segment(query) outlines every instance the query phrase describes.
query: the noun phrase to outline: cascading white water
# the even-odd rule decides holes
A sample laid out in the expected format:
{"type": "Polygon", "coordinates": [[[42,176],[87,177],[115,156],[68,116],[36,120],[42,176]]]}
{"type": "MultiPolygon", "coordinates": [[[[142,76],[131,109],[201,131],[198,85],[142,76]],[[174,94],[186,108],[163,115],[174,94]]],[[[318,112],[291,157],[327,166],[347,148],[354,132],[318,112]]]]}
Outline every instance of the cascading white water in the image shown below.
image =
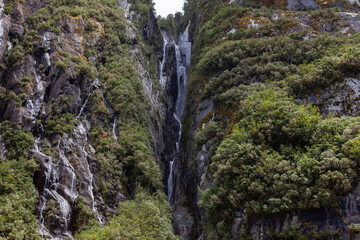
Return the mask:
{"type": "Polygon", "coordinates": [[[164,40],[163,55],[162,61],[160,67],[160,77],[159,82],[163,89],[165,89],[166,85],[167,79],[166,73],[164,71],[166,60],[166,48],[169,42],[168,36],[167,36],[166,32],[162,32],[163,40],[164,40]]]}
{"type": "Polygon", "coordinates": [[[172,201],[173,189],[173,170],[174,158],[170,163],[169,169],[170,169],[168,180],[168,201],[170,202],[172,201]]]}
{"type": "Polygon", "coordinates": [[[174,117],[178,124],[179,124],[179,128],[178,137],[176,144],[176,148],[177,152],[179,150],[179,146],[181,138],[181,136],[182,126],[181,121],[176,113],[174,113],[174,117]]]}
{"type": "Polygon", "coordinates": [[[118,141],[117,134],[116,133],[117,125],[117,121],[118,121],[116,116],[115,115],[114,113],[114,119],[112,131],[115,139],[117,143],[118,141]]]}
{"type": "Polygon", "coordinates": [[[59,148],[60,163],[67,169],[70,171],[68,171],[70,174],[70,179],[71,185],[69,189],[68,186],[64,186],[63,189],[67,196],[70,197],[71,201],[75,201],[75,200],[79,195],[76,189],[76,175],[75,170],[71,164],[70,163],[68,159],[65,155],[63,150],[59,148]]]}
{"type": "Polygon", "coordinates": [[[118,142],[118,138],[116,133],[117,129],[117,125],[118,119],[116,116],[114,111],[110,106],[107,101],[105,97],[103,99],[105,104],[107,108],[110,112],[114,119],[112,129],[113,135],[116,141],[117,142],[118,142]]]}
{"type": "Polygon", "coordinates": [[[45,93],[44,90],[44,84],[40,76],[35,72],[37,87],[37,96],[38,96],[35,101],[35,111],[37,115],[39,114],[41,106],[43,102],[45,93]]]}
{"type": "Polygon", "coordinates": [[[46,227],[45,228],[44,219],[44,211],[46,210],[47,196],[49,191],[50,185],[50,180],[53,167],[53,164],[51,158],[40,151],[40,138],[36,138],[34,148],[36,152],[36,153],[47,159],[44,163],[45,175],[45,180],[43,192],[41,196],[40,211],[39,227],[39,231],[41,236],[46,237],[53,238],[46,227]]]}
{"type": "Polygon", "coordinates": [[[87,190],[88,188],[88,193],[91,199],[91,207],[95,214],[101,224],[105,224],[105,222],[103,216],[99,213],[95,199],[95,197],[93,192],[94,186],[93,188],[94,181],[94,177],[90,170],[90,165],[87,160],[89,155],[88,154],[86,150],[83,146],[88,143],[87,134],[86,130],[82,122],[80,122],[78,126],[74,131],[74,135],[76,136],[77,140],[78,143],[82,143],[77,145],[78,149],[84,160],[85,170],[86,168],[86,174],[85,174],[88,178],[88,183],[87,190]]]}
{"type": "MultiPolygon", "coordinates": [[[[88,162],[87,163],[88,155],[88,154],[83,146],[84,145],[88,143],[87,135],[86,130],[83,124],[79,120],[79,124],[77,128],[76,130],[75,128],[74,135],[77,137],[78,141],[82,142],[82,144],[78,145],[77,146],[85,162],[84,161],[87,173],[85,175],[89,177],[88,190],[88,194],[90,195],[91,201],[91,207],[98,219],[101,224],[105,224],[105,221],[103,220],[103,216],[99,213],[96,204],[95,197],[93,191],[93,182],[94,178],[93,175],[90,170],[90,166],[88,162]]],[[[97,77],[95,80],[90,86],[88,95],[76,119],[78,121],[82,114],[85,108],[88,103],[90,97],[93,93],[94,88],[99,88],[100,86],[99,80],[97,77]]],[[[117,140],[116,133],[115,135],[116,123],[116,116],[115,119],[113,128],[113,132],[116,140],[117,140]]]]}
{"type": "MultiPolygon", "coordinates": [[[[76,173],[74,168],[70,163],[65,153],[65,149],[74,149],[76,146],[84,162],[82,163],[86,170],[87,181],[88,195],[91,199],[91,208],[95,213],[100,223],[104,224],[103,217],[98,212],[93,191],[93,175],[90,170],[88,159],[88,154],[85,149],[86,144],[88,144],[86,130],[83,124],[79,119],[88,103],[90,97],[93,93],[94,89],[99,87],[99,80],[97,78],[90,86],[88,95],[76,119],[79,123],[78,127],[73,131],[76,141],[66,134],[59,140],[57,148],[59,155],[59,161],[55,164],[50,157],[41,152],[40,143],[40,138],[36,139],[34,148],[37,155],[44,159],[43,164],[45,175],[45,182],[41,197],[39,211],[40,209],[40,217],[39,221],[40,233],[43,237],[53,239],[59,237],[61,238],[65,236],[73,240],[71,233],[68,231],[71,218],[71,207],[69,201],[72,203],[76,200],[79,195],[76,188],[77,184],[76,173]],[[55,200],[59,205],[63,226],[56,230],[56,236],[53,237],[45,225],[44,213],[47,207],[47,201],[51,199],[55,200]],[[60,183],[61,178],[66,179],[65,182],[60,183]]],[[[41,83],[38,88],[38,92],[42,92],[41,83]]]]}
{"type": "Polygon", "coordinates": [[[78,194],[76,190],[76,179],[75,170],[64,155],[62,151],[59,147],[60,140],[58,146],[60,158],[58,162],[55,165],[50,157],[41,152],[40,145],[40,138],[36,138],[34,149],[36,153],[43,159],[46,159],[43,163],[45,174],[45,182],[43,191],[41,196],[40,211],[40,217],[39,222],[40,234],[44,237],[48,238],[53,239],[53,238],[46,227],[44,221],[44,213],[48,199],[52,199],[56,201],[60,206],[60,210],[64,224],[64,230],[61,234],[66,236],[72,239],[71,233],[68,230],[70,218],[71,208],[69,202],[62,196],[58,192],[59,182],[60,178],[59,173],[60,164],[71,170],[71,178],[70,180],[72,185],[70,189],[64,188],[64,191],[73,201],[77,198],[78,194]]]}
{"type": "MultiPolygon", "coordinates": [[[[191,47],[191,42],[189,42],[189,36],[188,32],[190,24],[190,22],[184,33],[180,35],[178,44],[173,42],[175,49],[176,58],[177,80],[177,96],[175,106],[175,111],[173,116],[178,124],[179,128],[178,137],[176,143],[176,156],[179,152],[179,149],[181,137],[181,133],[182,127],[181,121],[183,114],[185,102],[186,92],[187,70],[190,65],[191,47]]],[[[177,157],[174,157],[172,161],[170,161],[169,166],[168,189],[168,200],[171,204],[173,202],[174,188],[174,169],[177,165],[176,161],[177,157]]],[[[161,67],[163,70],[166,60],[166,56],[165,52],[166,48],[166,45],[164,47],[164,56],[163,63],[161,67]]],[[[163,72],[161,71],[160,81],[162,81],[162,78],[166,80],[163,72]]],[[[166,34],[163,34],[165,44],[167,44],[166,34]]]]}
{"type": "Polygon", "coordinates": [[[190,21],[184,32],[180,36],[179,42],[178,44],[181,52],[185,58],[185,64],[186,68],[188,68],[190,67],[191,59],[191,54],[192,44],[189,40],[189,33],[190,21]]]}
{"type": "Polygon", "coordinates": [[[98,88],[100,86],[99,84],[99,80],[100,79],[96,78],[93,83],[92,82],[89,88],[89,92],[87,97],[83,105],[82,106],[78,115],[76,118],[76,120],[78,120],[82,114],[85,108],[88,103],[90,97],[93,93],[94,88],[98,88]]]}
{"type": "MultiPolygon", "coordinates": [[[[34,72],[36,83],[36,93],[34,94],[35,102],[34,102],[31,100],[28,101],[28,103],[27,107],[30,109],[31,119],[32,119],[34,123],[35,121],[38,116],[40,112],[41,107],[44,100],[45,93],[44,88],[44,83],[41,78],[37,73],[35,69],[34,72]]],[[[36,61],[35,64],[36,66],[36,61]]]]}

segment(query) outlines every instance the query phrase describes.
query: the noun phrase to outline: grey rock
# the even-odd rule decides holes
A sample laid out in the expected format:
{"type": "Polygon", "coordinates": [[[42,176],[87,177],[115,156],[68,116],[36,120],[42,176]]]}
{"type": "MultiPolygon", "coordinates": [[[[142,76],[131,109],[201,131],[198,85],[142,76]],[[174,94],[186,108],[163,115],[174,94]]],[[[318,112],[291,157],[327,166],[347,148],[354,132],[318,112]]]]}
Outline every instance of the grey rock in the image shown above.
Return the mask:
{"type": "Polygon", "coordinates": [[[319,5],[313,0],[300,0],[300,2],[304,7],[306,9],[312,9],[319,8],[319,5]]]}
{"type": "Polygon", "coordinates": [[[0,0],[0,63],[1,63],[6,51],[7,51],[7,46],[8,36],[11,24],[10,19],[4,12],[4,4],[3,0],[0,0]]]}
{"type": "Polygon", "coordinates": [[[176,234],[180,234],[182,239],[185,240],[191,240],[191,234],[194,222],[193,218],[187,209],[181,206],[177,206],[175,210],[174,211],[174,222],[173,227],[174,225],[174,231],[176,234]]]}
{"type": "Polygon", "coordinates": [[[127,2],[129,1],[125,0],[118,0],[118,4],[120,8],[124,10],[125,14],[125,18],[127,18],[129,15],[131,4],[127,2]]]}
{"type": "Polygon", "coordinates": [[[117,203],[122,202],[126,200],[126,197],[122,194],[119,192],[117,192],[116,195],[116,204],[119,204],[117,203]]]}
{"type": "Polygon", "coordinates": [[[304,99],[304,103],[307,104],[312,103],[319,106],[322,113],[326,115],[333,113],[339,116],[344,116],[342,115],[351,116],[355,116],[359,115],[360,111],[360,80],[357,78],[347,78],[340,82],[336,82],[328,87],[312,93],[304,99]]]}
{"type": "Polygon", "coordinates": [[[303,10],[304,8],[304,6],[297,0],[288,0],[288,3],[287,8],[290,9],[299,10],[303,10]]]}
{"type": "Polygon", "coordinates": [[[211,99],[206,99],[199,104],[198,108],[198,112],[196,118],[197,126],[201,121],[201,120],[207,116],[210,112],[214,110],[214,105],[211,99]]]}
{"type": "Polygon", "coordinates": [[[7,152],[6,145],[4,139],[1,139],[0,137],[0,162],[5,160],[7,156],[7,152]]]}

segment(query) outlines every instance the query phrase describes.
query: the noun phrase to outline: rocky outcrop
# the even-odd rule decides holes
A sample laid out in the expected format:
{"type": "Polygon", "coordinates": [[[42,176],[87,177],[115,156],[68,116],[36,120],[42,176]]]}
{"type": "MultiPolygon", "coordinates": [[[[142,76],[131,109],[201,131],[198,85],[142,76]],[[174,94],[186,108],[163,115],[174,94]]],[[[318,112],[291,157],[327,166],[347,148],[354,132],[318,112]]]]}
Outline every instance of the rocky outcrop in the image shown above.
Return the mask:
{"type": "MultiPolygon", "coordinates": [[[[325,12],[315,16],[312,15],[308,12],[299,12],[279,10],[274,13],[269,17],[265,16],[255,16],[256,13],[250,12],[235,21],[232,28],[228,32],[224,33],[223,40],[227,39],[229,35],[235,34],[238,29],[248,30],[249,29],[260,29],[269,26],[268,32],[266,33],[269,37],[298,32],[307,32],[306,36],[304,36],[304,40],[317,37],[322,33],[327,32],[331,34],[337,33],[341,33],[345,35],[350,36],[360,32],[360,16],[358,13],[346,12],[339,12],[327,13],[325,12]],[[288,21],[288,23],[284,24],[280,30],[270,27],[274,24],[281,22],[282,21],[288,21]]],[[[259,34],[255,32],[255,36],[259,34]]]]}
{"type": "Polygon", "coordinates": [[[120,8],[124,10],[125,14],[126,19],[129,16],[131,4],[127,2],[129,1],[125,0],[118,0],[118,4],[120,8]]]}
{"type": "Polygon", "coordinates": [[[298,232],[296,234],[308,236],[306,238],[311,238],[311,232],[314,231],[323,234],[326,239],[360,239],[360,234],[358,231],[358,224],[360,224],[360,194],[360,183],[357,183],[352,192],[346,196],[339,200],[339,209],[335,208],[328,208],[305,210],[278,216],[268,216],[260,218],[256,218],[248,219],[244,214],[240,212],[236,214],[232,228],[232,236],[237,239],[243,235],[250,235],[254,239],[260,240],[273,239],[276,235],[280,236],[281,232],[288,231],[298,232]]]}
{"type": "Polygon", "coordinates": [[[320,89],[317,91],[312,93],[307,97],[305,99],[305,104],[313,103],[318,106],[323,114],[326,115],[333,113],[339,116],[359,116],[360,93],[359,78],[346,78],[341,82],[337,82],[326,88],[320,89]]]}

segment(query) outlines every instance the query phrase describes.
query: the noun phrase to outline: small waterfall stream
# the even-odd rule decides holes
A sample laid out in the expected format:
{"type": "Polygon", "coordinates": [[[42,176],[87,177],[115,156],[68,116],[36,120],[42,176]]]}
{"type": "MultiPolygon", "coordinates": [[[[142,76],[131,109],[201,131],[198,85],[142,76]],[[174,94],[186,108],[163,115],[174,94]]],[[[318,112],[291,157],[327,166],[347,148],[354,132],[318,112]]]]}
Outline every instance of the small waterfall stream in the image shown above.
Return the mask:
{"type": "Polygon", "coordinates": [[[44,171],[44,175],[45,180],[42,192],[41,191],[39,210],[40,214],[39,225],[39,230],[42,237],[52,239],[59,239],[68,238],[73,239],[70,229],[71,214],[72,214],[71,205],[78,198],[79,194],[77,190],[78,181],[75,169],[71,164],[66,155],[67,150],[77,150],[80,167],[86,171],[82,173],[82,184],[87,184],[85,194],[90,197],[91,203],[90,207],[95,213],[101,225],[105,223],[104,218],[98,211],[93,191],[94,177],[90,170],[90,166],[88,161],[89,155],[86,150],[87,145],[94,154],[94,152],[88,142],[86,129],[80,119],[87,104],[95,89],[100,87],[98,78],[90,86],[88,95],[76,118],[79,124],[72,132],[74,137],[69,136],[64,133],[62,137],[58,140],[57,150],[58,154],[58,161],[54,162],[52,158],[41,151],[41,137],[37,138],[34,145],[34,152],[41,160],[44,171]],[[47,204],[49,200],[54,200],[59,206],[60,216],[55,216],[59,225],[57,229],[50,232],[45,223],[45,213],[47,209],[47,204]]]}
{"type": "MultiPolygon", "coordinates": [[[[27,106],[30,111],[30,116],[33,122],[34,123],[40,112],[42,104],[44,100],[45,93],[44,82],[36,71],[35,69],[34,72],[36,83],[36,91],[33,96],[35,100],[34,101],[30,99],[27,104],[27,106]]],[[[36,65],[36,61],[35,64],[33,65],[36,65]]]]}
{"type": "MultiPolygon", "coordinates": [[[[39,231],[41,236],[48,239],[68,238],[73,239],[71,232],[69,230],[69,225],[71,218],[71,207],[69,201],[73,202],[79,195],[76,189],[76,177],[75,170],[66,157],[63,151],[60,147],[60,139],[57,147],[59,158],[57,162],[53,161],[52,157],[49,156],[42,152],[41,145],[41,134],[35,141],[33,150],[35,154],[41,161],[44,172],[44,185],[40,195],[39,212],[39,231]],[[59,206],[60,216],[57,216],[60,226],[55,233],[50,233],[45,224],[45,212],[47,208],[47,204],[49,200],[54,200],[59,206]],[[60,182],[64,174],[65,171],[71,185],[67,186],[63,185],[60,182]],[[59,193],[60,189],[64,196],[59,193]]],[[[45,83],[36,70],[36,60],[34,63],[34,74],[36,82],[36,90],[33,96],[33,100],[29,100],[27,104],[33,124],[39,116],[45,95],[45,83]]],[[[43,132],[42,125],[41,126],[41,132],[43,132]]]]}
{"type": "Polygon", "coordinates": [[[103,99],[105,104],[107,108],[110,112],[113,117],[114,120],[113,121],[112,129],[113,135],[116,141],[117,142],[118,142],[118,138],[116,133],[117,129],[117,125],[118,119],[116,116],[114,111],[109,104],[106,99],[104,95],[103,99]]]}
{"type": "MultiPolygon", "coordinates": [[[[90,169],[90,165],[88,161],[89,157],[89,155],[85,148],[85,145],[88,144],[87,132],[82,122],[80,122],[77,128],[77,129],[74,130],[74,134],[76,138],[76,142],[82,144],[77,144],[77,147],[80,153],[83,160],[83,164],[85,168],[85,176],[87,176],[87,182],[88,180],[87,189],[88,195],[90,196],[91,200],[91,208],[95,214],[98,220],[101,224],[105,224],[104,218],[98,210],[93,190],[94,188],[94,176],[91,171],[90,169]]],[[[89,147],[91,147],[92,148],[90,144],[89,147]]],[[[93,151],[95,150],[90,150],[93,151]]]]}
{"type": "Polygon", "coordinates": [[[90,170],[90,165],[88,161],[89,157],[89,155],[85,149],[85,145],[88,144],[87,132],[83,124],[79,119],[81,116],[85,108],[88,103],[89,99],[93,93],[95,88],[99,88],[100,86],[99,80],[97,77],[94,81],[90,86],[88,95],[84,103],[81,108],[79,113],[76,119],[79,123],[78,127],[74,130],[74,134],[77,139],[77,142],[79,142],[82,144],[78,144],[77,147],[84,160],[85,167],[86,171],[86,175],[88,178],[88,188],[87,186],[88,193],[91,199],[91,208],[94,212],[95,213],[98,220],[101,224],[105,224],[104,218],[99,212],[97,208],[97,205],[93,191],[94,187],[93,186],[94,177],[91,171],[90,170]]]}
{"type": "Polygon", "coordinates": [[[51,199],[58,203],[60,207],[60,211],[62,215],[62,229],[59,229],[59,234],[68,238],[73,239],[71,233],[68,231],[70,219],[71,209],[69,202],[61,195],[58,192],[60,185],[60,169],[63,168],[67,170],[70,174],[70,180],[71,184],[70,189],[63,185],[61,186],[68,197],[73,201],[79,196],[76,189],[76,175],[74,169],[68,160],[64,155],[62,150],[60,148],[60,139],[58,143],[59,159],[58,163],[53,163],[52,158],[41,151],[40,143],[41,139],[37,137],[34,148],[37,155],[44,159],[43,165],[45,174],[45,181],[43,189],[41,196],[39,225],[40,225],[40,234],[44,237],[54,239],[45,225],[45,221],[44,212],[46,209],[46,205],[49,199],[51,199]]]}
{"type": "Polygon", "coordinates": [[[165,70],[166,58],[166,48],[169,42],[169,40],[166,32],[163,31],[162,34],[164,42],[163,52],[163,56],[162,61],[160,65],[160,77],[159,82],[163,89],[165,89],[167,80],[167,78],[166,74],[164,70],[165,70]]]}
{"type": "Polygon", "coordinates": [[[89,88],[89,92],[87,97],[84,103],[81,108],[79,113],[76,118],[76,120],[78,120],[82,114],[85,108],[88,103],[89,99],[93,93],[93,92],[95,88],[99,88],[100,84],[99,86],[99,80],[100,79],[96,78],[93,83],[92,82],[89,88]]]}

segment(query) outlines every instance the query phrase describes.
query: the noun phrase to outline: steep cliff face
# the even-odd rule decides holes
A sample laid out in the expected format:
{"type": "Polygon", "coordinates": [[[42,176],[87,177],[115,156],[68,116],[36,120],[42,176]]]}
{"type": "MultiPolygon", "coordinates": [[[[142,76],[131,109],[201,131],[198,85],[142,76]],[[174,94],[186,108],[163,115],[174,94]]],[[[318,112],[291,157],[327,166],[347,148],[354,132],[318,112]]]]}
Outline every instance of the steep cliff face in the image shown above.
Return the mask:
{"type": "Polygon", "coordinates": [[[358,73],[356,69],[357,62],[358,4],[353,2],[319,1],[209,1],[188,1],[184,18],[192,19],[194,46],[188,88],[188,100],[183,124],[182,155],[188,177],[183,176],[183,182],[192,182],[184,192],[190,193],[185,201],[195,219],[192,236],[184,239],[228,239],[304,239],[320,237],[327,239],[358,239],[357,178],[353,173],[343,171],[344,163],[350,160],[352,166],[357,170],[357,157],[347,152],[349,143],[356,140],[345,132],[358,132],[353,127],[357,125],[358,73]],[[300,121],[295,119],[301,110],[285,110],[291,112],[288,120],[281,116],[282,108],[294,100],[281,100],[285,95],[294,99],[295,104],[315,104],[323,116],[333,113],[337,116],[354,116],[350,118],[332,118],[313,128],[316,133],[307,140],[306,136],[313,123],[306,123],[306,130],[297,137],[291,132],[293,123],[299,131],[300,121]],[[317,176],[305,172],[301,158],[297,154],[317,159],[315,165],[310,164],[317,176]],[[334,150],[334,161],[340,165],[325,166],[325,155],[334,150]],[[331,173],[345,178],[337,183],[349,181],[347,186],[343,185],[337,191],[331,192],[338,180],[331,173]],[[343,139],[339,142],[330,140],[325,144],[320,138],[324,134],[329,137],[337,135],[343,139]],[[336,126],[337,121],[349,121],[342,130],[336,126]],[[335,135],[322,127],[326,125],[339,133],[335,135]],[[278,91],[283,92],[280,98],[275,97],[278,91]],[[318,163],[322,171],[315,170],[318,163]],[[273,100],[264,96],[274,96],[273,100]],[[317,149],[314,153],[310,148],[317,149]]]}
{"type": "Polygon", "coordinates": [[[165,169],[164,180],[167,184],[166,190],[168,196],[168,200],[172,205],[174,209],[174,222],[173,224],[175,233],[180,235],[184,238],[189,238],[192,230],[193,218],[188,210],[188,208],[182,205],[182,199],[185,194],[184,187],[187,183],[184,183],[182,177],[183,177],[185,168],[180,158],[180,150],[181,146],[180,142],[182,129],[182,123],[184,112],[184,108],[186,100],[186,87],[191,54],[191,43],[189,40],[189,24],[184,31],[180,34],[178,39],[174,39],[170,34],[165,31],[163,32],[164,42],[164,52],[161,65],[160,78],[160,82],[165,90],[167,97],[165,136],[165,148],[163,154],[163,161],[166,166],[165,169]]]}
{"type": "MultiPolygon", "coordinates": [[[[160,155],[164,144],[163,137],[165,118],[165,108],[162,91],[157,78],[158,59],[161,54],[162,38],[149,1],[4,1],[0,1],[0,24],[1,94],[0,98],[1,140],[1,175],[4,180],[1,184],[2,206],[0,211],[1,219],[0,236],[9,239],[70,238],[99,239],[95,234],[89,234],[83,230],[99,228],[97,235],[102,231],[101,225],[110,226],[109,219],[122,216],[124,210],[135,211],[141,203],[144,211],[155,209],[154,220],[158,214],[161,220],[153,224],[160,224],[161,234],[170,239],[175,238],[171,231],[170,212],[163,190],[160,155]],[[16,210],[23,213],[16,217],[16,210]],[[118,206],[123,204],[122,210],[118,210],[118,206]]],[[[135,230],[125,226],[121,231],[113,226],[111,231],[119,231],[119,236],[135,230]]],[[[132,222],[132,227],[140,225],[139,219],[132,222]]],[[[154,238],[159,234],[149,230],[154,238]]],[[[134,217],[141,213],[134,212],[134,217]]]]}

